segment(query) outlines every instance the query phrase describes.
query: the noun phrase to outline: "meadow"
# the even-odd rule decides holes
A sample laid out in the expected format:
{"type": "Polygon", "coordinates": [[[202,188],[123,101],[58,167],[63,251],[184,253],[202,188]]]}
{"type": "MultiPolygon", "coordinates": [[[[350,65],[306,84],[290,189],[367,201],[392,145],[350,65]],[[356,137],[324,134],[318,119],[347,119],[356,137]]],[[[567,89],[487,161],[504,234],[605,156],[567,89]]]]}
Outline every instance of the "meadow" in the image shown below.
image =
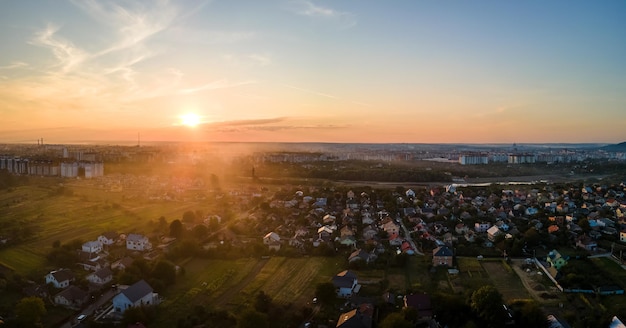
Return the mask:
{"type": "Polygon", "coordinates": [[[0,264],[24,276],[38,278],[51,268],[47,266],[46,257],[56,241],[64,244],[76,239],[85,241],[92,240],[102,233],[108,231],[116,231],[120,233],[134,232],[147,234],[153,232],[159,217],[164,216],[169,222],[175,219],[180,219],[185,211],[199,209],[199,202],[143,202],[126,199],[123,194],[110,192],[95,188],[82,188],[41,183],[36,185],[21,186],[0,192],[0,224],[6,228],[0,233],[10,236],[13,232],[26,226],[29,232],[29,236],[17,244],[0,249],[0,264]]]}

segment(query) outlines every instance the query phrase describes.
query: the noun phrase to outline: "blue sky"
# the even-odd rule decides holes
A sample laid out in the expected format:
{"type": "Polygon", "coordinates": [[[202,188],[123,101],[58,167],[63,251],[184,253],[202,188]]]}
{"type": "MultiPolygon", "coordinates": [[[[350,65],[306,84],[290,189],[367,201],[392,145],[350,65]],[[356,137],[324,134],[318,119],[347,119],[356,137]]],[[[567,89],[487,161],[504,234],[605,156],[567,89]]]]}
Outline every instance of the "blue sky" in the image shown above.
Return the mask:
{"type": "Polygon", "coordinates": [[[296,0],[266,1],[6,1],[0,2],[0,39],[4,45],[0,57],[0,125],[0,139],[10,142],[27,142],[41,137],[58,142],[129,139],[139,132],[148,140],[372,142],[622,142],[626,135],[626,2],[622,1],[314,1],[296,0]],[[192,125],[180,118],[190,114],[197,118],[192,125]]]}

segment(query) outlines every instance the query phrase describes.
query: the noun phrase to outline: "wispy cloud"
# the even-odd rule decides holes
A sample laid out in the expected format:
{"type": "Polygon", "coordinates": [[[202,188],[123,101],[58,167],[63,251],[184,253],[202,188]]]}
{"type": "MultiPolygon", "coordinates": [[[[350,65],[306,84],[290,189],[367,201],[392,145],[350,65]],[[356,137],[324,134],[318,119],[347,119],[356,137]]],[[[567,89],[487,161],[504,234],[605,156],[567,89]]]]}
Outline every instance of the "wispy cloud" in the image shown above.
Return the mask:
{"type": "Polygon", "coordinates": [[[318,5],[311,1],[305,0],[296,0],[291,2],[293,11],[297,14],[304,16],[329,20],[339,23],[342,27],[347,28],[355,26],[357,22],[354,14],[347,12],[338,11],[329,7],[318,5]]]}
{"type": "Polygon", "coordinates": [[[5,70],[15,69],[20,68],[27,67],[28,65],[27,63],[19,61],[15,61],[17,62],[12,62],[9,64],[4,66],[0,66],[0,69],[5,70]]]}
{"type": "Polygon", "coordinates": [[[318,96],[341,101],[345,101],[356,104],[362,106],[371,107],[372,105],[364,102],[347,99],[342,98],[334,95],[329,94],[303,88],[297,87],[292,85],[284,84],[279,84],[285,87],[303,92],[318,96]]]}
{"type": "Polygon", "coordinates": [[[61,72],[63,73],[68,72],[79,65],[89,57],[89,54],[76,46],[71,42],[63,39],[57,35],[58,27],[49,24],[46,28],[36,33],[35,37],[30,42],[31,44],[49,48],[58,61],[57,66],[61,67],[61,72]]]}
{"type": "Polygon", "coordinates": [[[256,81],[251,80],[243,81],[239,81],[233,82],[226,80],[218,80],[199,86],[190,88],[182,89],[178,92],[185,94],[195,93],[201,91],[215,90],[220,89],[231,88],[256,83],[256,81]]]}
{"type": "Polygon", "coordinates": [[[217,131],[223,133],[237,133],[253,131],[267,131],[271,132],[275,131],[294,130],[324,130],[345,128],[345,126],[326,124],[287,124],[293,119],[288,117],[275,117],[277,118],[228,121],[207,123],[203,126],[212,131],[217,131]]]}

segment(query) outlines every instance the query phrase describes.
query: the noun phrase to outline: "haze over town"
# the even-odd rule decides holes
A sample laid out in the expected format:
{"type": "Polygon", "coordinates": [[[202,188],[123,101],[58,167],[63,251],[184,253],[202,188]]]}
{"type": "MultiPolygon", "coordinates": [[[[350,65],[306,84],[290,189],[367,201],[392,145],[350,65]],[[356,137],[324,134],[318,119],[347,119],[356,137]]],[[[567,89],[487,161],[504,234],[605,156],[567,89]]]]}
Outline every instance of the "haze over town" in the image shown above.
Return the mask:
{"type": "Polygon", "coordinates": [[[92,1],[6,1],[0,4],[0,39],[4,45],[0,57],[0,139],[6,142],[32,142],[43,136],[51,143],[86,142],[116,142],[136,140],[138,132],[145,141],[391,142],[448,143],[579,142],[614,143],[622,141],[626,114],[626,42],[625,2],[551,1],[442,3],[421,1],[382,2],[285,0],[281,1],[128,2],[92,1]]]}

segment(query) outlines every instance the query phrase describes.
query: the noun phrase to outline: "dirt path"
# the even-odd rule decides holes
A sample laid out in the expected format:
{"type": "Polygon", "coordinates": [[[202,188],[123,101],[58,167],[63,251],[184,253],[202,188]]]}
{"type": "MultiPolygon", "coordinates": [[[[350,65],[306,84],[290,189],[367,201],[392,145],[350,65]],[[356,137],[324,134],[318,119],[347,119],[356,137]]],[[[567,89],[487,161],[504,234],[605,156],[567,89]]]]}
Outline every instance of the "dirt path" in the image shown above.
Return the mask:
{"type": "Polygon", "coordinates": [[[254,279],[260,272],[265,265],[269,259],[261,259],[256,265],[248,274],[244,279],[230,289],[225,292],[217,298],[215,304],[217,307],[224,306],[228,306],[233,297],[254,280],[254,279]]]}

